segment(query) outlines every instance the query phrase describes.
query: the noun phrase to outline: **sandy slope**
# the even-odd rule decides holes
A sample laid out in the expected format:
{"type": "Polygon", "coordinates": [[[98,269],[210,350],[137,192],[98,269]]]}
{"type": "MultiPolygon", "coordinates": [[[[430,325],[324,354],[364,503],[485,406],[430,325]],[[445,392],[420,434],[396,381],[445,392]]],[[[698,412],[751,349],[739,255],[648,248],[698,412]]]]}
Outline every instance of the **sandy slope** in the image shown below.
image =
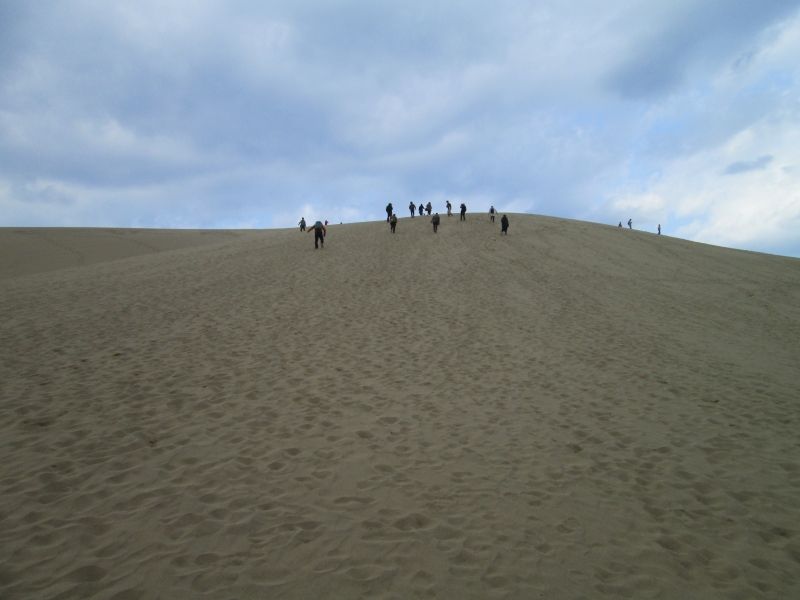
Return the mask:
{"type": "MultiPolygon", "coordinates": [[[[50,271],[18,264],[0,282],[0,306],[3,316],[0,370],[0,598],[787,598],[800,596],[800,341],[800,261],[712,247],[612,227],[514,214],[506,238],[481,215],[463,224],[446,216],[437,236],[426,219],[401,219],[395,237],[382,222],[331,227],[325,250],[314,251],[312,236],[293,231],[256,232],[205,245],[50,271]]],[[[89,233],[72,243],[91,248],[89,233]]]]}
{"type": "Polygon", "coordinates": [[[0,228],[0,280],[11,277],[92,264],[147,254],[219,243],[234,238],[252,237],[255,233],[251,230],[173,230],[139,229],[65,228],[0,228]]]}

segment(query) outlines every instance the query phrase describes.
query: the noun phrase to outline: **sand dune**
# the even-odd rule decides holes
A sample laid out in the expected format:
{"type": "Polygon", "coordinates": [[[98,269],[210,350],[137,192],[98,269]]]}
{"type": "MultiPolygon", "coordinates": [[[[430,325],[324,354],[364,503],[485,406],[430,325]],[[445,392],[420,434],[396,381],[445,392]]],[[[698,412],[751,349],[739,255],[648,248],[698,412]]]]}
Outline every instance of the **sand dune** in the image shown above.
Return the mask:
{"type": "Polygon", "coordinates": [[[190,248],[254,236],[253,230],[178,230],[132,229],[68,228],[0,228],[0,280],[11,277],[100,263],[125,258],[183,248],[190,248]]]}
{"type": "Polygon", "coordinates": [[[507,238],[483,216],[469,215],[466,224],[445,216],[437,236],[426,219],[401,219],[394,237],[383,222],[332,226],[324,250],[314,250],[312,236],[289,230],[230,234],[141,233],[101,230],[0,233],[0,306],[3,316],[0,373],[0,598],[800,598],[800,261],[715,247],[593,224],[513,214],[507,238]],[[149,249],[126,242],[146,234],[149,249]]]}

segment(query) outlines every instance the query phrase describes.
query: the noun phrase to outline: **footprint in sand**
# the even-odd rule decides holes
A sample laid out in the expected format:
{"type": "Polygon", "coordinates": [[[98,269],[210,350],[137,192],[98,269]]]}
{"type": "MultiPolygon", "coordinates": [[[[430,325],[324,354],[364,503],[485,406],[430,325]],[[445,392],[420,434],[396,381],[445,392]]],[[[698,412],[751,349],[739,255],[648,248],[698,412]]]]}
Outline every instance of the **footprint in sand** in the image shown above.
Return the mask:
{"type": "Polygon", "coordinates": [[[352,496],[344,496],[340,497],[337,497],[334,501],[335,504],[343,505],[344,504],[358,506],[362,506],[373,503],[374,499],[370,497],[352,496]]]}
{"type": "Polygon", "coordinates": [[[427,516],[417,513],[411,513],[397,520],[393,523],[394,527],[403,531],[413,531],[427,528],[431,524],[431,520],[427,516]]]}
{"type": "Polygon", "coordinates": [[[581,526],[580,522],[576,518],[570,517],[560,523],[556,528],[560,533],[565,534],[571,534],[578,530],[581,526]]]}
{"type": "Polygon", "coordinates": [[[84,582],[96,582],[104,578],[107,572],[108,571],[96,565],[87,565],[76,569],[69,573],[66,578],[71,581],[84,582]]]}
{"type": "Polygon", "coordinates": [[[197,566],[206,567],[214,564],[219,561],[219,556],[214,553],[204,553],[197,556],[194,561],[197,566]]]}
{"type": "Polygon", "coordinates": [[[357,581],[364,582],[374,581],[380,578],[393,575],[396,571],[396,569],[389,569],[376,565],[360,565],[349,568],[346,572],[348,577],[357,581]]]}

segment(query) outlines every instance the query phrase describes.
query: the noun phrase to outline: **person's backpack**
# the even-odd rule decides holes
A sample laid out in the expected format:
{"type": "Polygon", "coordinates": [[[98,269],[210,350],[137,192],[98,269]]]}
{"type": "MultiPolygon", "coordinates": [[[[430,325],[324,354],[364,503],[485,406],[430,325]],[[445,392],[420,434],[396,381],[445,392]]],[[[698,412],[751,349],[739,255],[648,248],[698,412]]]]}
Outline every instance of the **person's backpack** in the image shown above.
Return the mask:
{"type": "Polygon", "coordinates": [[[318,231],[320,231],[323,229],[323,225],[321,221],[316,221],[314,225],[314,229],[318,231]]]}

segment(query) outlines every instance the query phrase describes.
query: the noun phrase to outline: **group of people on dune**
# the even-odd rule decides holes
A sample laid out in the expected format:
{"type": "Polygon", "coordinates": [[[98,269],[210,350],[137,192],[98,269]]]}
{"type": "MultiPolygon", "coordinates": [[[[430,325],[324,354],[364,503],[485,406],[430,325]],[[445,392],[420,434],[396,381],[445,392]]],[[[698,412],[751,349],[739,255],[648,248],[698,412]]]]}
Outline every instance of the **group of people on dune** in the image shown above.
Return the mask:
{"type": "MultiPolygon", "coordinates": [[[[309,228],[304,217],[299,222],[301,232],[314,232],[315,249],[324,248],[324,242],[327,232],[327,226],[328,222],[316,221],[313,226],[309,228]]],[[[411,201],[409,209],[413,219],[417,210],[420,217],[426,212],[429,217],[434,209],[429,201],[426,206],[420,203],[418,207],[411,201]]],[[[386,206],[387,220],[391,233],[395,233],[398,219],[391,202],[386,206]]],[[[433,232],[437,234],[440,223],[440,217],[438,211],[431,216],[433,232]]],[[[509,218],[504,214],[501,218],[501,234],[508,235],[509,218]]],[[[460,221],[466,221],[467,206],[462,202],[460,206],[460,221]]],[[[494,223],[497,212],[495,208],[491,206],[488,213],[491,222],[494,223]]],[[[452,203],[446,200],[447,216],[452,216],[452,203]]]]}
{"type": "MultiPolygon", "coordinates": [[[[415,211],[418,210],[419,216],[423,216],[424,212],[431,217],[432,207],[431,201],[424,205],[421,202],[417,208],[412,201],[409,205],[411,218],[415,218],[415,211]]],[[[398,219],[391,202],[386,206],[387,222],[389,223],[391,232],[395,233],[398,219]]],[[[439,212],[437,212],[432,215],[431,221],[434,233],[437,233],[440,222],[439,212]]],[[[507,235],[508,231],[509,221],[505,213],[501,219],[501,234],[507,235]]],[[[466,221],[466,216],[467,208],[463,201],[460,205],[460,221],[466,221]]],[[[490,221],[494,223],[497,212],[493,205],[489,210],[490,221]]],[[[448,218],[452,215],[452,203],[447,199],[446,204],[448,218]]]]}

